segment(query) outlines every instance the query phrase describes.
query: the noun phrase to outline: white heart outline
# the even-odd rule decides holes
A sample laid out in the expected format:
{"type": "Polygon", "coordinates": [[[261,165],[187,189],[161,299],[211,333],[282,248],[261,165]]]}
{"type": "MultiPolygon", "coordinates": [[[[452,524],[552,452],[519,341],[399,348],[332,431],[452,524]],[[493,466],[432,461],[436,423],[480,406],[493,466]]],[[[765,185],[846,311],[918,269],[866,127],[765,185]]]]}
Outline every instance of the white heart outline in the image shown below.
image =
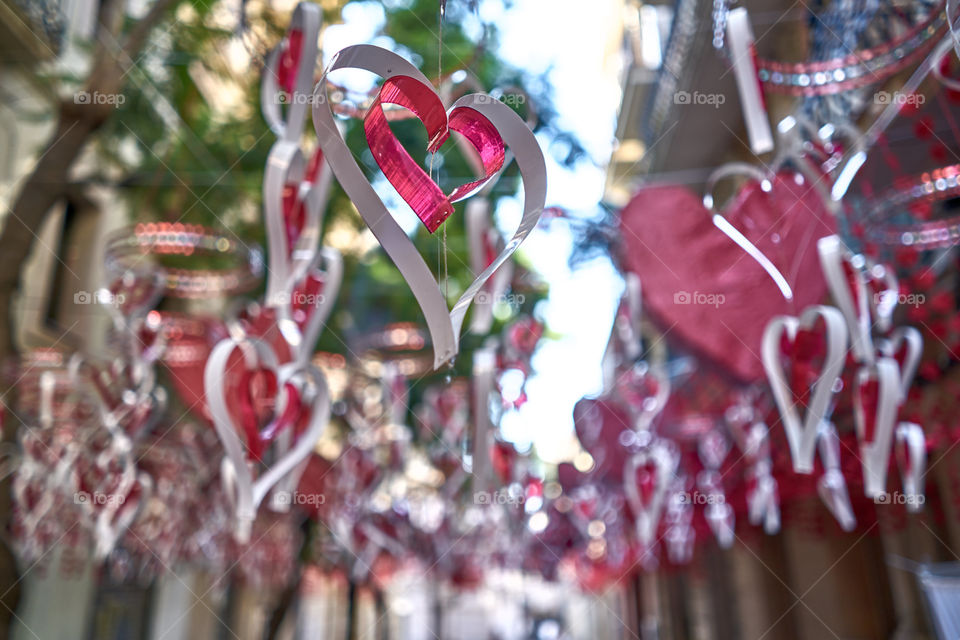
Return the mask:
{"type": "Polygon", "coordinates": [[[860,458],[863,471],[864,485],[864,492],[867,497],[874,498],[885,493],[888,468],[898,410],[901,403],[900,367],[895,359],[888,357],[880,357],[874,364],[861,367],[857,373],[853,395],[855,429],[860,446],[860,458]],[[862,385],[871,380],[876,380],[878,384],[878,393],[873,442],[865,441],[866,429],[866,409],[863,404],[862,385]]]}
{"type": "MultiPolygon", "coordinates": [[[[640,372],[643,376],[652,378],[656,386],[656,393],[647,397],[653,400],[651,406],[637,409],[618,392],[617,396],[623,401],[634,420],[633,430],[637,433],[650,431],[651,425],[664,409],[669,399],[672,390],[670,378],[661,366],[653,366],[643,360],[634,365],[632,369],[636,370],[645,367],[645,371],[640,372]]],[[[624,371],[618,377],[618,381],[622,380],[622,376],[628,372],[624,371]]],[[[618,391],[615,383],[614,391],[618,391]]]]}
{"type": "Polygon", "coordinates": [[[214,346],[204,370],[204,388],[207,404],[218,436],[233,467],[235,494],[234,510],[236,521],[235,538],[241,542],[248,541],[257,509],[272,487],[309,456],[326,427],[330,412],[329,394],[324,376],[317,371],[316,379],[319,384],[307,428],[288,451],[284,452],[276,462],[254,481],[237,429],[228,410],[224,382],[229,357],[235,349],[250,346],[260,359],[259,364],[273,370],[277,374],[278,404],[276,414],[281,415],[286,395],[283,391],[287,383],[304,368],[294,363],[278,366],[272,350],[264,341],[249,339],[239,342],[231,338],[226,338],[214,346]]]}
{"type": "MultiPolygon", "coordinates": [[[[133,440],[117,425],[104,422],[103,427],[110,437],[110,446],[99,453],[94,462],[97,468],[109,474],[109,465],[118,461],[122,466],[117,487],[92,487],[85,500],[75,500],[86,520],[94,539],[94,559],[103,560],[111,553],[122,534],[129,528],[152,492],[152,482],[146,474],[138,472],[133,456],[133,440]],[[134,487],[139,482],[142,492],[138,500],[131,504],[127,502],[134,487]],[[99,509],[95,509],[99,495],[106,496],[106,501],[99,509]]],[[[79,490],[81,483],[78,469],[71,464],[69,475],[72,486],[79,490]]]]}
{"type": "Polygon", "coordinates": [[[828,417],[834,382],[841,374],[845,361],[847,342],[847,328],[842,313],[835,308],[824,305],[816,305],[804,309],[799,318],[790,316],[776,316],[768,324],[764,332],[762,344],[762,360],[786,433],[795,473],[810,474],[814,469],[814,460],[819,424],[828,417]],[[805,418],[801,421],[790,387],[786,380],[780,346],[781,337],[785,332],[792,342],[800,328],[811,329],[818,319],[822,319],[826,327],[826,340],[827,354],[823,368],[814,387],[805,418]]]}
{"type": "Polygon", "coordinates": [[[871,336],[869,293],[864,277],[862,266],[858,267],[852,262],[854,255],[836,234],[818,239],[817,247],[823,274],[835,303],[842,313],[849,329],[852,352],[859,363],[872,363],[876,358],[871,336]],[[845,262],[853,269],[856,280],[854,284],[859,302],[854,300],[849,281],[843,268],[845,262]]]}
{"type": "Polygon", "coordinates": [[[900,473],[903,490],[907,497],[906,510],[914,514],[922,509],[924,501],[920,499],[924,494],[923,480],[926,474],[927,455],[925,435],[921,425],[910,422],[900,422],[896,430],[897,462],[900,473]]]}
{"type": "Polygon", "coordinates": [[[25,530],[25,539],[21,541],[26,556],[42,555],[44,551],[40,545],[40,539],[36,531],[39,525],[55,505],[55,500],[57,487],[51,480],[47,470],[37,463],[30,456],[25,456],[11,483],[12,493],[18,507],[20,524],[25,530]],[[34,481],[43,485],[36,503],[28,510],[27,490],[34,481]]]}
{"type": "Polygon", "coordinates": [[[629,458],[624,466],[623,477],[625,495],[635,517],[635,529],[638,541],[645,547],[650,547],[654,541],[666,501],[666,497],[679,465],[679,456],[677,451],[664,440],[656,439],[629,458]],[[648,506],[644,506],[636,483],[636,472],[640,465],[653,460],[657,468],[656,484],[648,506]]]}
{"type": "Polygon", "coordinates": [[[535,137],[526,124],[510,107],[484,94],[469,94],[458,99],[447,112],[462,107],[473,109],[489,120],[497,130],[507,148],[512,150],[521,174],[524,188],[523,214],[516,232],[500,254],[473,282],[450,309],[436,280],[414,244],[395,220],[369,182],[341,136],[325,93],[328,73],[338,69],[355,68],[369,71],[385,79],[400,76],[412,77],[425,85],[439,98],[426,76],[400,55],[372,45],[355,45],[343,49],[334,56],[314,89],[313,122],[321,149],[334,174],[372,232],[405,279],[424,314],[433,345],[435,370],[454,357],[459,350],[459,333],[468,307],[485,282],[513,253],[535,227],[543,210],[546,194],[546,168],[543,156],[535,137]]]}
{"type": "Polygon", "coordinates": [[[880,346],[880,352],[884,355],[895,359],[902,345],[906,344],[906,350],[905,359],[900,371],[902,395],[901,402],[905,402],[919,365],[923,350],[923,336],[915,327],[903,326],[895,329],[890,335],[880,346]]]}

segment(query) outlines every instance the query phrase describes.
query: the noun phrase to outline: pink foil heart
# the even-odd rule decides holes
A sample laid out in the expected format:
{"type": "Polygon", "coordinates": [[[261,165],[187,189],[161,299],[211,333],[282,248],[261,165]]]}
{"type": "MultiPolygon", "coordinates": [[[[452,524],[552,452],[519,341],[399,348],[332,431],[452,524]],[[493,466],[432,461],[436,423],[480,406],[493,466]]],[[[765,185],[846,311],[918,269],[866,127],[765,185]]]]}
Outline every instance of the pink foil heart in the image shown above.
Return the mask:
{"type": "Polygon", "coordinates": [[[684,187],[668,185],[644,187],[621,212],[624,268],[642,277],[644,310],[695,352],[743,382],[762,380],[763,370],[759,356],[763,329],[773,316],[794,312],[821,301],[827,289],[818,268],[817,239],[833,232],[833,219],[816,189],[808,181],[798,184],[798,174],[784,171],[771,178],[768,192],[756,181],[747,182],[722,213],[724,218],[774,263],[792,287],[793,301],[788,303],[769,274],[736,243],[714,226],[710,212],[704,206],[700,197],[684,187]]]}
{"type": "Polygon", "coordinates": [[[388,180],[405,200],[432,234],[453,212],[453,203],[468,197],[484,186],[504,165],[505,145],[495,126],[476,110],[460,106],[446,113],[439,97],[432,89],[414,78],[406,76],[395,76],[385,80],[364,119],[364,128],[367,140],[374,158],[388,180]],[[470,142],[480,155],[485,176],[477,180],[457,187],[447,196],[424,170],[413,160],[391,131],[383,108],[385,104],[399,105],[413,112],[426,127],[429,140],[427,152],[436,152],[448,139],[451,131],[458,131],[470,142]]]}

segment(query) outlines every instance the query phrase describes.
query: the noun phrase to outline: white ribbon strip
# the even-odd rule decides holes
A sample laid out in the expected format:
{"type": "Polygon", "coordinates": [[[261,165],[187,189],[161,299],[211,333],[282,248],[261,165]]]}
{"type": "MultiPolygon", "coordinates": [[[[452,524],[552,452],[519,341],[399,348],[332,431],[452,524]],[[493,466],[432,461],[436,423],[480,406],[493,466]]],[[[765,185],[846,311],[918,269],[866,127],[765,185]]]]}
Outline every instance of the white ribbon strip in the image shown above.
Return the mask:
{"type": "Polygon", "coordinates": [[[753,153],[759,155],[773,150],[774,146],[773,136],[767,115],[761,85],[755,64],[754,39],[747,11],[743,6],[729,11],[727,19],[727,36],[730,48],[732,64],[737,85],[747,133],[753,153]]]}
{"type": "Polygon", "coordinates": [[[927,460],[925,435],[921,426],[915,423],[902,422],[897,426],[896,435],[898,450],[897,458],[903,490],[906,495],[906,509],[910,512],[915,513],[921,510],[925,501],[924,492],[924,479],[926,474],[927,460]]]}
{"type": "Polygon", "coordinates": [[[854,389],[854,416],[857,434],[860,444],[860,457],[863,470],[865,496],[875,498],[885,493],[887,475],[897,414],[901,401],[900,373],[898,361],[888,357],[882,357],[877,360],[875,364],[861,367],[857,374],[855,384],[862,385],[874,380],[878,383],[877,405],[874,417],[874,430],[872,443],[866,441],[866,424],[869,418],[860,389],[854,389]]]}
{"type": "Polygon", "coordinates": [[[838,236],[832,235],[818,239],[818,251],[823,274],[835,303],[842,313],[850,332],[851,350],[859,363],[871,363],[876,359],[871,336],[869,294],[862,272],[863,265],[854,264],[854,256],[838,236]],[[855,282],[852,289],[843,264],[847,263],[854,273],[855,282]]]}

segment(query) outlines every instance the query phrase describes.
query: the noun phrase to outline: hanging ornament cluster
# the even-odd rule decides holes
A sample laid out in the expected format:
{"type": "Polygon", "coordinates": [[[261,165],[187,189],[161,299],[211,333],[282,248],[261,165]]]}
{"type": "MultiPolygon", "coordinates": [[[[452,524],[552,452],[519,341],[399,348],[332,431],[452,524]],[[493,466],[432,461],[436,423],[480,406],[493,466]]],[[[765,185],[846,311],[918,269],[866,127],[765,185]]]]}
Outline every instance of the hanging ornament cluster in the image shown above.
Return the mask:
{"type": "Polygon", "coordinates": [[[361,581],[376,580],[413,561],[460,585],[477,584],[485,564],[520,566],[528,516],[542,508],[542,482],[529,459],[499,436],[500,417],[521,407],[531,359],[545,328],[533,317],[521,314],[490,336],[510,290],[518,290],[520,273],[509,259],[540,219],[546,191],[545,163],[531,126],[502,101],[480,93],[460,96],[448,111],[425,75],[398,55],[374,46],[352,46],[338,53],[314,85],[321,17],[318,6],[298,4],[282,42],[266,57],[261,90],[262,113],[275,137],[262,182],[267,256],[225,231],[171,222],[142,223],[111,235],[105,250],[107,285],[96,294],[110,314],[109,354],[94,356],[40,350],[27,354],[20,368],[18,415],[23,423],[16,446],[5,453],[3,474],[13,473],[15,515],[12,533],[21,561],[37,562],[59,545],[106,566],[116,578],[148,580],[183,563],[237,576],[258,587],[277,588],[291,583],[301,554],[361,581]],[[344,271],[340,253],[321,244],[324,215],[335,177],[396,266],[423,310],[427,329],[401,323],[360,339],[360,356],[314,352],[336,303],[344,271]],[[453,204],[479,193],[466,207],[469,259],[476,278],[450,310],[438,282],[364,174],[343,139],[336,117],[360,117],[367,143],[383,175],[433,234],[454,211],[453,204]],[[455,131],[458,146],[481,177],[446,194],[410,156],[386,124],[398,106],[406,109],[429,130],[429,153],[436,153],[455,131]],[[410,377],[431,371],[458,355],[461,324],[476,297],[469,330],[486,341],[473,355],[473,377],[429,385],[411,412],[410,377]],[[524,188],[523,215],[517,232],[506,242],[493,223],[489,190],[509,164],[516,163],[524,188]],[[383,81],[362,111],[352,111],[327,96],[329,74],[345,68],[373,70],[383,81]],[[223,317],[157,309],[162,300],[233,297],[223,317]],[[308,112],[318,138],[314,150],[303,148],[308,112]],[[305,540],[301,530],[305,516],[322,522],[305,540]],[[239,298],[265,281],[262,299],[239,298]],[[172,398],[186,411],[176,417],[166,412],[172,398]]]}

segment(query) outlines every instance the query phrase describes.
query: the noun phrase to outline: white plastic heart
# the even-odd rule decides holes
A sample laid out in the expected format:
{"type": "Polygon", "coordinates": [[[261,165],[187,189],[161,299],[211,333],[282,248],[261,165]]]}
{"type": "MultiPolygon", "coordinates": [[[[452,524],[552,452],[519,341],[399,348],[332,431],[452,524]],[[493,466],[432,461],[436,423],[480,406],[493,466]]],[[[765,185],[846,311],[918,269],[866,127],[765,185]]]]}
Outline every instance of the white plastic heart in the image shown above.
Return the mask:
{"type": "Polygon", "coordinates": [[[836,308],[821,305],[806,308],[798,318],[787,316],[777,316],[770,321],[765,330],[762,343],[762,359],[776,404],[782,419],[790,450],[794,472],[808,474],[813,472],[815,451],[818,431],[821,423],[828,418],[835,382],[842,372],[846,357],[847,331],[843,316],[836,308]],[[798,329],[810,329],[821,319],[826,327],[826,357],[823,364],[823,369],[813,387],[811,399],[805,415],[802,420],[787,379],[780,340],[785,336],[792,340],[796,337],[798,329]]]}
{"type": "Polygon", "coordinates": [[[472,94],[461,97],[451,108],[468,108],[478,112],[497,129],[506,147],[513,151],[522,178],[524,194],[523,213],[517,230],[494,261],[481,272],[450,309],[436,279],[411,240],[392,216],[366,177],[341,135],[326,95],[327,75],[335,70],[352,68],[369,71],[385,79],[406,75],[431,88],[428,78],[414,66],[399,55],[373,45],[358,45],[345,48],[334,56],[314,90],[313,121],[319,144],[336,177],[381,245],[395,264],[410,287],[424,314],[434,349],[434,367],[438,368],[458,354],[459,334],[468,307],[487,280],[508,259],[535,227],[542,213],[546,195],[546,168],[542,152],[535,137],[526,124],[509,106],[484,94],[472,94]]]}

